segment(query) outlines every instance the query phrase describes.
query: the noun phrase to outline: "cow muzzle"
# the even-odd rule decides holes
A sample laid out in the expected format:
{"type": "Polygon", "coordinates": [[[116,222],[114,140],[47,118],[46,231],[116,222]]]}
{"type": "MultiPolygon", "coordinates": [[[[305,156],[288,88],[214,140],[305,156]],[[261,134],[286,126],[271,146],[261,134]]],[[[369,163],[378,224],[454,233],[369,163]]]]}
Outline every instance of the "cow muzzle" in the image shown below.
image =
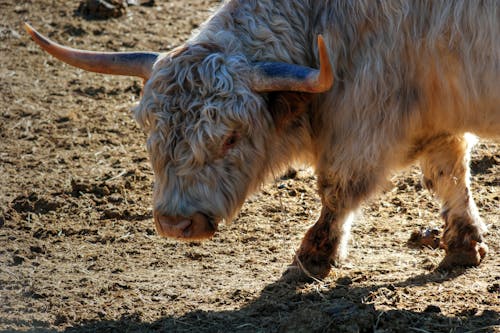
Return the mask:
{"type": "Polygon", "coordinates": [[[217,230],[217,223],[206,215],[201,213],[196,213],[190,217],[174,216],[167,216],[154,212],[154,219],[157,231],[162,237],[175,238],[186,240],[200,240],[209,238],[213,236],[217,230]]]}

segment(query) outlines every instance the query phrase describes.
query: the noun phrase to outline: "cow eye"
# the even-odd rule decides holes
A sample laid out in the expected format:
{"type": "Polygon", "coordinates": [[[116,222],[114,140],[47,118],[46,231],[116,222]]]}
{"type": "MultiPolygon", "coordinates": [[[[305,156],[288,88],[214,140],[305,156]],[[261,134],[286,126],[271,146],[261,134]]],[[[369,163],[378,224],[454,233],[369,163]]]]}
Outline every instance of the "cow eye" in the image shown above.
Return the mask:
{"type": "Polygon", "coordinates": [[[232,148],[236,145],[239,140],[240,136],[237,132],[234,132],[225,139],[223,148],[224,152],[232,148]]]}

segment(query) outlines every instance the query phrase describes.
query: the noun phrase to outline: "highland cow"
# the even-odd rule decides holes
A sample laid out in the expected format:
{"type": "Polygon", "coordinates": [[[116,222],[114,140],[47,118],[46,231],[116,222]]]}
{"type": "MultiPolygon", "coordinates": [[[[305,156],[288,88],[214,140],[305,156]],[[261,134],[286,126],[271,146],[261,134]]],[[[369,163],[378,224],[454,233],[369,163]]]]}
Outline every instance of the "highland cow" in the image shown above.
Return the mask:
{"type": "Polygon", "coordinates": [[[440,199],[445,226],[442,240],[446,253],[441,267],[478,265],[488,251],[483,236],[485,228],[469,190],[469,144],[464,134],[469,132],[486,137],[498,136],[500,132],[500,48],[499,1],[427,1],[393,0],[384,1],[232,0],[226,2],[184,45],[167,53],[99,53],[66,48],[46,39],[27,25],[27,30],[45,50],[69,64],[95,72],[139,76],[145,80],[142,98],[135,111],[136,120],[148,135],[147,146],[155,176],[154,195],[154,222],[160,235],[188,240],[210,238],[220,222],[234,218],[248,195],[269,178],[296,162],[309,164],[315,169],[322,210],[319,219],[307,232],[286,275],[292,278],[328,276],[332,262],[343,256],[353,213],[395,171],[419,160],[423,172],[424,184],[440,199]]]}

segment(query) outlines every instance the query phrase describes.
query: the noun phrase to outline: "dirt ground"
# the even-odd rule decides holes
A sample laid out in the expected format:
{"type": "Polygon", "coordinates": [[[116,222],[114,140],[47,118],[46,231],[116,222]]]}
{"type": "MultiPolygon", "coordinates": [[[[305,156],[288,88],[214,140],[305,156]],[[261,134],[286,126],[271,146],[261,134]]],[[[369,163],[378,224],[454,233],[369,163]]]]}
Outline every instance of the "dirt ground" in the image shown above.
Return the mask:
{"type": "Polygon", "coordinates": [[[416,167],[398,174],[392,180],[394,185],[363,206],[353,230],[349,258],[323,281],[305,284],[287,284],[279,281],[307,229],[319,215],[320,202],[315,192],[314,177],[308,169],[300,169],[295,178],[278,179],[250,198],[233,224],[222,227],[213,239],[202,243],[182,243],[157,237],[151,214],[152,173],[145,149],[145,136],[134,122],[130,109],[139,98],[141,81],[123,77],[108,77],[76,70],[44,54],[28,37],[22,28],[22,21],[29,21],[43,33],[64,44],[95,50],[146,50],[167,51],[182,43],[219,2],[214,0],[190,0],[156,1],[155,6],[129,6],[126,16],[105,20],[93,20],[77,15],[78,1],[46,0],[0,1],[0,332],[9,332],[369,332],[500,332],[500,144],[481,140],[474,150],[472,186],[480,212],[489,225],[489,255],[481,267],[441,273],[434,270],[444,255],[442,250],[418,249],[407,246],[411,232],[421,227],[441,226],[438,205],[420,183],[420,171],[416,167]]]}

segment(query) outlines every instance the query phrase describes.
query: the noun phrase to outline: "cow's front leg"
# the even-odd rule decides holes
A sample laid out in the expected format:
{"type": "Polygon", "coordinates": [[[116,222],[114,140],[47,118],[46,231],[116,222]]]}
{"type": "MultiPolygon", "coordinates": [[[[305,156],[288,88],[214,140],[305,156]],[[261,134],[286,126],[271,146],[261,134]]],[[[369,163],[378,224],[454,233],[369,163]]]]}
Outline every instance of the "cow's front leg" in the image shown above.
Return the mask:
{"type": "Polygon", "coordinates": [[[465,137],[455,136],[446,136],[433,141],[429,144],[420,160],[424,176],[424,184],[431,191],[436,194],[442,205],[442,216],[445,222],[442,244],[446,251],[446,255],[439,267],[447,269],[456,266],[477,266],[485,256],[488,249],[482,238],[486,228],[479,215],[469,189],[469,155],[470,145],[465,137]]]}
{"type": "Polygon", "coordinates": [[[321,279],[327,276],[330,272],[332,263],[345,255],[346,248],[353,214],[349,214],[346,216],[340,216],[329,208],[323,205],[321,214],[318,220],[307,232],[302,241],[301,245],[294,258],[292,264],[285,273],[284,278],[288,280],[297,280],[295,281],[314,279],[312,278],[321,279]]]}
{"type": "Polygon", "coordinates": [[[353,176],[348,182],[339,177],[326,177],[319,175],[318,180],[319,190],[322,200],[322,209],[320,217],[314,225],[309,229],[304,237],[291,265],[282,277],[286,280],[300,281],[325,278],[329,273],[332,264],[345,257],[347,250],[347,244],[354,213],[362,200],[366,198],[374,188],[380,178],[370,174],[364,174],[359,177],[353,176]]]}

